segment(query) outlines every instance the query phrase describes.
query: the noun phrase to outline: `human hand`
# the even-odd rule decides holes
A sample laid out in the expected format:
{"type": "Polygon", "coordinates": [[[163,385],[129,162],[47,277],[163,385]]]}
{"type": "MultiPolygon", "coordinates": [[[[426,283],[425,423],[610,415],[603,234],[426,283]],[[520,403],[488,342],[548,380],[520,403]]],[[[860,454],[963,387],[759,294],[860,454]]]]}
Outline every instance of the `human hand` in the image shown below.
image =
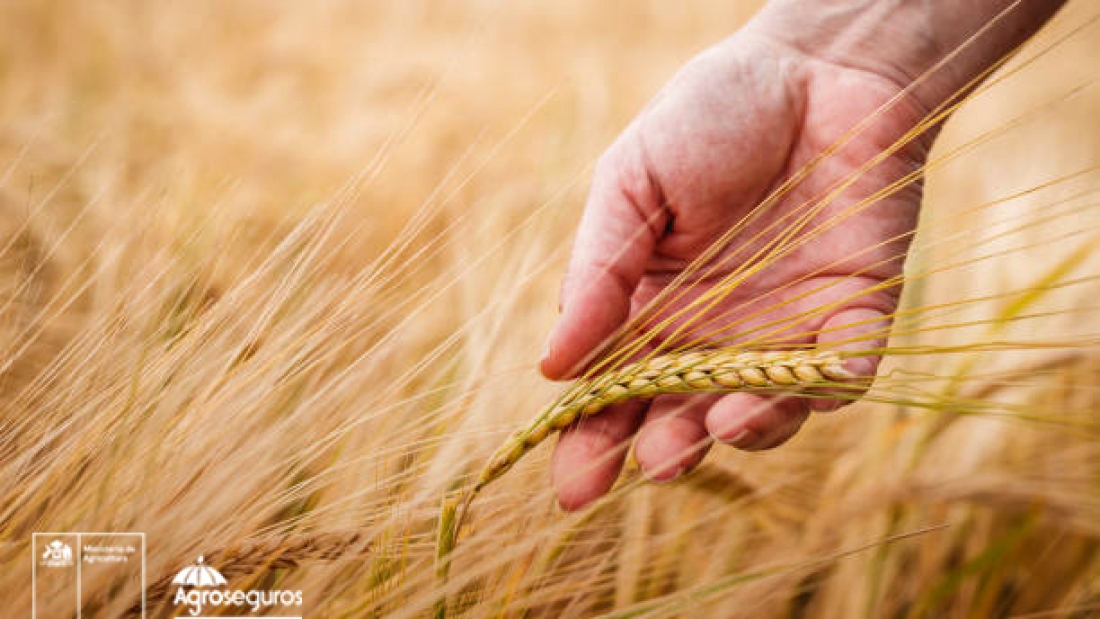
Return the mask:
{"type": "MultiPolygon", "coordinates": [[[[933,128],[864,170],[864,164],[895,143],[931,109],[968,87],[996,62],[1025,41],[1062,6],[1062,0],[998,0],[906,2],[771,0],[745,29],[686,64],[599,160],[561,295],[561,315],[548,340],[540,370],[549,378],[570,378],[588,365],[608,339],[719,239],[723,241],[706,268],[691,271],[686,293],[660,309],[668,317],[709,291],[723,277],[779,236],[808,205],[821,204],[808,227],[836,220],[809,241],[760,264],[715,306],[651,335],[650,348],[668,338],[715,344],[728,342],[730,327],[748,339],[872,350],[883,345],[900,290],[897,284],[921,200],[919,182],[867,199],[921,166],[932,142],[933,128]],[[844,147],[817,162],[818,156],[873,116],[844,147]],[[765,198],[767,203],[743,228],[727,233],[765,198]],[[788,188],[783,184],[813,162],[813,171],[788,188]],[[818,201],[847,179],[853,181],[823,203],[818,201]],[[726,328],[716,340],[714,327],[726,328]]],[[[628,439],[636,433],[635,457],[651,480],[670,480],[699,463],[714,438],[744,449],[764,449],[782,444],[798,430],[811,409],[832,410],[844,403],[840,399],[769,397],[741,393],[723,396],[668,396],[615,406],[563,432],[554,455],[553,474],[560,505],[577,510],[608,491],[621,469],[628,439]]],[[[847,368],[857,375],[873,376],[879,360],[870,354],[849,359],[847,368]]]]}
{"type": "MultiPolygon", "coordinates": [[[[745,31],[689,62],[599,160],[562,292],[561,316],[550,337],[541,369],[551,379],[575,375],[601,344],[781,184],[901,91],[901,85],[873,72],[822,61],[745,31]]],[[[815,215],[810,228],[834,217],[843,221],[755,272],[690,325],[681,321],[653,335],[653,345],[660,344],[678,328],[691,339],[717,344],[708,318],[719,316],[739,332],[759,336],[778,321],[790,323],[768,338],[796,344],[849,342],[848,347],[880,348],[884,343],[886,325],[897,304],[898,287],[879,285],[900,274],[909,234],[915,226],[920,200],[919,184],[910,184],[856,214],[845,212],[858,202],[917,168],[929,143],[925,137],[865,171],[815,215]]],[[[561,504],[568,509],[581,507],[607,491],[621,468],[626,440],[636,432],[635,457],[645,473],[653,480],[669,480],[699,463],[712,437],[744,449],[764,449],[782,444],[797,431],[811,410],[834,410],[844,403],[839,399],[778,397],[740,393],[723,396],[662,396],[647,405],[632,401],[590,418],[563,433],[554,457],[554,477],[561,504]]],[[[838,151],[820,161],[815,170],[728,240],[703,272],[662,314],[670,315],[707,291],[788,227],[790,219],[850,177],[920,120],[925,111],[912,99],[903,97],[838,151]]],[[[863,376],[873,375],[878,359],[868,356],[849,360],[849,369],[863,376]]]]}
{"type": "MultiPolygon", "coordinates": [[[[921,166],[933,138],[930,131],[865,168],[914,126],[934,104],[946,98],[1039,27],[1061,3],[1024,3],[1003,14],[1003,0],[988,0],[962,5],[939,0],[918,5],[832,0],[827,6],[790,0],[774,0],[750,26],[686,64],[599,160],[562,291],[561,316],[551,333],[540,369],[550,379],[576,376],[614,334],[720,239],[720,248],[706,266],[688,273],[686,292],[660,307],[661,317],[674,315],[775,241],[809,205],[821,205],[805,229],[819,228],[813,239],[761,262],[715,305],[650,335],[649,349],[671,338],[709,345],[727,344],[731,328],[748,340],[871,350],[882,347],[900,290],[896,284],[920,204],[920,184],[910,183],[865,205],[865,200],[921,166]],[[1008,26],[975,39],[940,75],[911,89],[903,88],[995,15],[1008,26]],[[936,22],[938,38],[925,36],[913,24],[936,22]],[[783,183],[813,163],[813,171],[788,188],[783,183]],[[818,161],[814,159],[844,138],[845,146],[818,161]],[[867,118],[874,118],[849,140],[848,133],[867,118]],[[831,190],[850,180],[840,194],[831,190]]],[[[835,398],[769,397],[740,393],[723,396],[668,396],[616,406],[563,432],[554,456],[554,480],[562,507],[576,510],[608,491],[621,469],[628,439],[636,433],[635,456],[645,474],[656,481],[670,480],[699,463],[714,438],[746,450],[777,447],[796,433],[811,410],[833,410],[845,403],[835,398]]],[[[849,371],[873,377],[878,359],[870,354],[848,360],[849,371]]]]}

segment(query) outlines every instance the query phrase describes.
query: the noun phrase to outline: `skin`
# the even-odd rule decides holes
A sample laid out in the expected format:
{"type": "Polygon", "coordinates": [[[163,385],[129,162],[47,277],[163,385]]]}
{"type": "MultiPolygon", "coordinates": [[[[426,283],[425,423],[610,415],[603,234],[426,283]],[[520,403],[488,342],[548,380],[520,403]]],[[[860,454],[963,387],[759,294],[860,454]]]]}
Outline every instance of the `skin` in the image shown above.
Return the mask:
{"type": "MultiPolygon", "coordinates": [[[[926,113],[1032,34],[1059,8],[1060,2],[985,0],[971,2],[879,0],[773,0],[745,28],[685,64],[598,161],[562,289],[559,319],[550,333],[540,369],[550,379],[576,377],[599,353],[606,340],[695,259],[785,181],[886,103],[894,102],[868,126],[726,244],[716,258],[713,277],[692,279],[691,292],[669,309],[675,311],[703,292],[775,237],[784,226],[768,227],[850,176],[921,120],[926,113]],[[941,70],[906,92],[905,87],[993,19],[991,27],[941,70]]],[[[867,290],[902,271],[909,233],[915,227],[921,201],[920,186],[912,183],[753,274],[706,315],[741,332],[827,305],[828,309],[791,322],[787,331],[768,335],[800,343],[827,343],[863,338],[841,346],[852,350],[883,347],[900,289],[867,290]]],[[[650,480],[670,481],[697,465],[715,440],[745,450],[772,449],[795,435],[812,410],[833,411],[844,403],[824,395],[812,399],[735,394],[724,396],[662,396],[651,403],[631,402],[613,407],[564,431],[554,453],[553,476],[559,502],[567,510],[579,509],[607,492],[619,473],[632,437],[636,460],[650,480]]],[[[930,131],[863,174],[815,218],[820,224],[921,165],[935,136],[930,131]]],[[[860,375],[873,376],[879,360],[871,355],[848,360],[848,369],[860,375]]],[[[707,342],[715,323],[685,331],[707,342]]],[[[653,335],[655,344],[672,336],[682,322],[653,335]]]]}

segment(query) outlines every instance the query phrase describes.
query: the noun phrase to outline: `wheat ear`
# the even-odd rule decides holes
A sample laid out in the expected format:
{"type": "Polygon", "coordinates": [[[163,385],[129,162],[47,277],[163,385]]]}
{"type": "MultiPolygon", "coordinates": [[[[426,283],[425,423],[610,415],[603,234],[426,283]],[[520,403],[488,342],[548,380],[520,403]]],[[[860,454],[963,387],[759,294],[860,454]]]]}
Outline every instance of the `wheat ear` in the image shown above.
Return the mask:
{"type": "Polygon", "coordinates": [[[471,495],[476,493],[509,470],[518,460],[554,432],[562,430],[580,418],[594,414],[611,405],[635,398],[647,399],[666,394],[715,393],[769,389],[803,390],[809,387],[826,385],[855,378],[853,374],[844,369],[841,355],[835,352],[811,351],[747,351],[735,348],[672,353],[633,363],[592,378],[579,380],[557,401],[548,407],[529,424],[512,435],[492,456],[479,475],[471,495]]]}

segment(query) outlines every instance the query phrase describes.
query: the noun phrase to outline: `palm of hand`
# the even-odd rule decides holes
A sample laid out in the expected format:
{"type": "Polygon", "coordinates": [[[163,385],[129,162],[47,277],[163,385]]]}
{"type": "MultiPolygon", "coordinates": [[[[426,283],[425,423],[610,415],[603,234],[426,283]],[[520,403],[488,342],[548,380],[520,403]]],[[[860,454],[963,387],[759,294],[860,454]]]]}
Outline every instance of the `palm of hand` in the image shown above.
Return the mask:
{"type": "MultiPolygon", "coordinates": [[[[656,243],[632,302],[636,309],[651,299],[678,274],[776,189],[897,93],[897,88],[881,78],[862,71],[811,61],[797,63],[797,71],[785,69],[790,59],[761,53],[746,58],[748,46],[730,46],[733,57],[703,57],[679,75],[638,120],[635,139],[645,154],[651,180],[664,204],[644,206],[666,210],[663,233],[656,243]],[[722,64],[721,72],[738,76],[732,84],[713,85],[716,69],[708,64],[722,64]],[[692,115],[688,109],[748,111],[692,115]]],[[[830,200],[803,230],[820,229],[820,236],[791,250],[742,283],[715,310],[742,320],[762,306],[773,306],[826,286],[820,293],[746,322],[747,328],[841,299],[900,272],[907,234],[915,225],[920,194],[912,186],[853,215],[860,201],[911,170],[913,164],[898,154],[862,175],[836,199],[830,200]]],[[[903,112],[874,122],[840,151],[824,159],[816,169],[730,239],[713,262],[719,263],[687,298],[706,290],[709,283],[742,267],[748,257],[759,254],[803,214],[857,172],[858,168],[895,141],[917,117],[903,112]]],[[[892,293],[864,298],[859,304],[888,312],[895,302],[892,293]]],[[[821,315],[796,330],[805,333],[820,327],[821,315]]]]}

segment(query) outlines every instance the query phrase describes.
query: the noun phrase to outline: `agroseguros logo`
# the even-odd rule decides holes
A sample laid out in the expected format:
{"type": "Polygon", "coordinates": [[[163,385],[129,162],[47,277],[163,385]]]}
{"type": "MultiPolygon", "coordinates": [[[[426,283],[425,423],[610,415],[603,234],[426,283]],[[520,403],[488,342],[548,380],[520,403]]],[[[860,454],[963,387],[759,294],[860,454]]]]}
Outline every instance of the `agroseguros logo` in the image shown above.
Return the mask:
{"type": "Polygon", "coordinates": [[[204,564],[204,558],[199,556],[196,563],[179,571],[171,582],[178,586],[172,602],[177,606],[184,605],[188,606],[190,614],[196,616],[203,612],[203,608],[209,606],[248,606],[253,613],[272,606],[303,606],[303,595],[301,590],[232,590],[207,587],[222,587],[228,584],[223,575],[214,567],[204,564]]]}

